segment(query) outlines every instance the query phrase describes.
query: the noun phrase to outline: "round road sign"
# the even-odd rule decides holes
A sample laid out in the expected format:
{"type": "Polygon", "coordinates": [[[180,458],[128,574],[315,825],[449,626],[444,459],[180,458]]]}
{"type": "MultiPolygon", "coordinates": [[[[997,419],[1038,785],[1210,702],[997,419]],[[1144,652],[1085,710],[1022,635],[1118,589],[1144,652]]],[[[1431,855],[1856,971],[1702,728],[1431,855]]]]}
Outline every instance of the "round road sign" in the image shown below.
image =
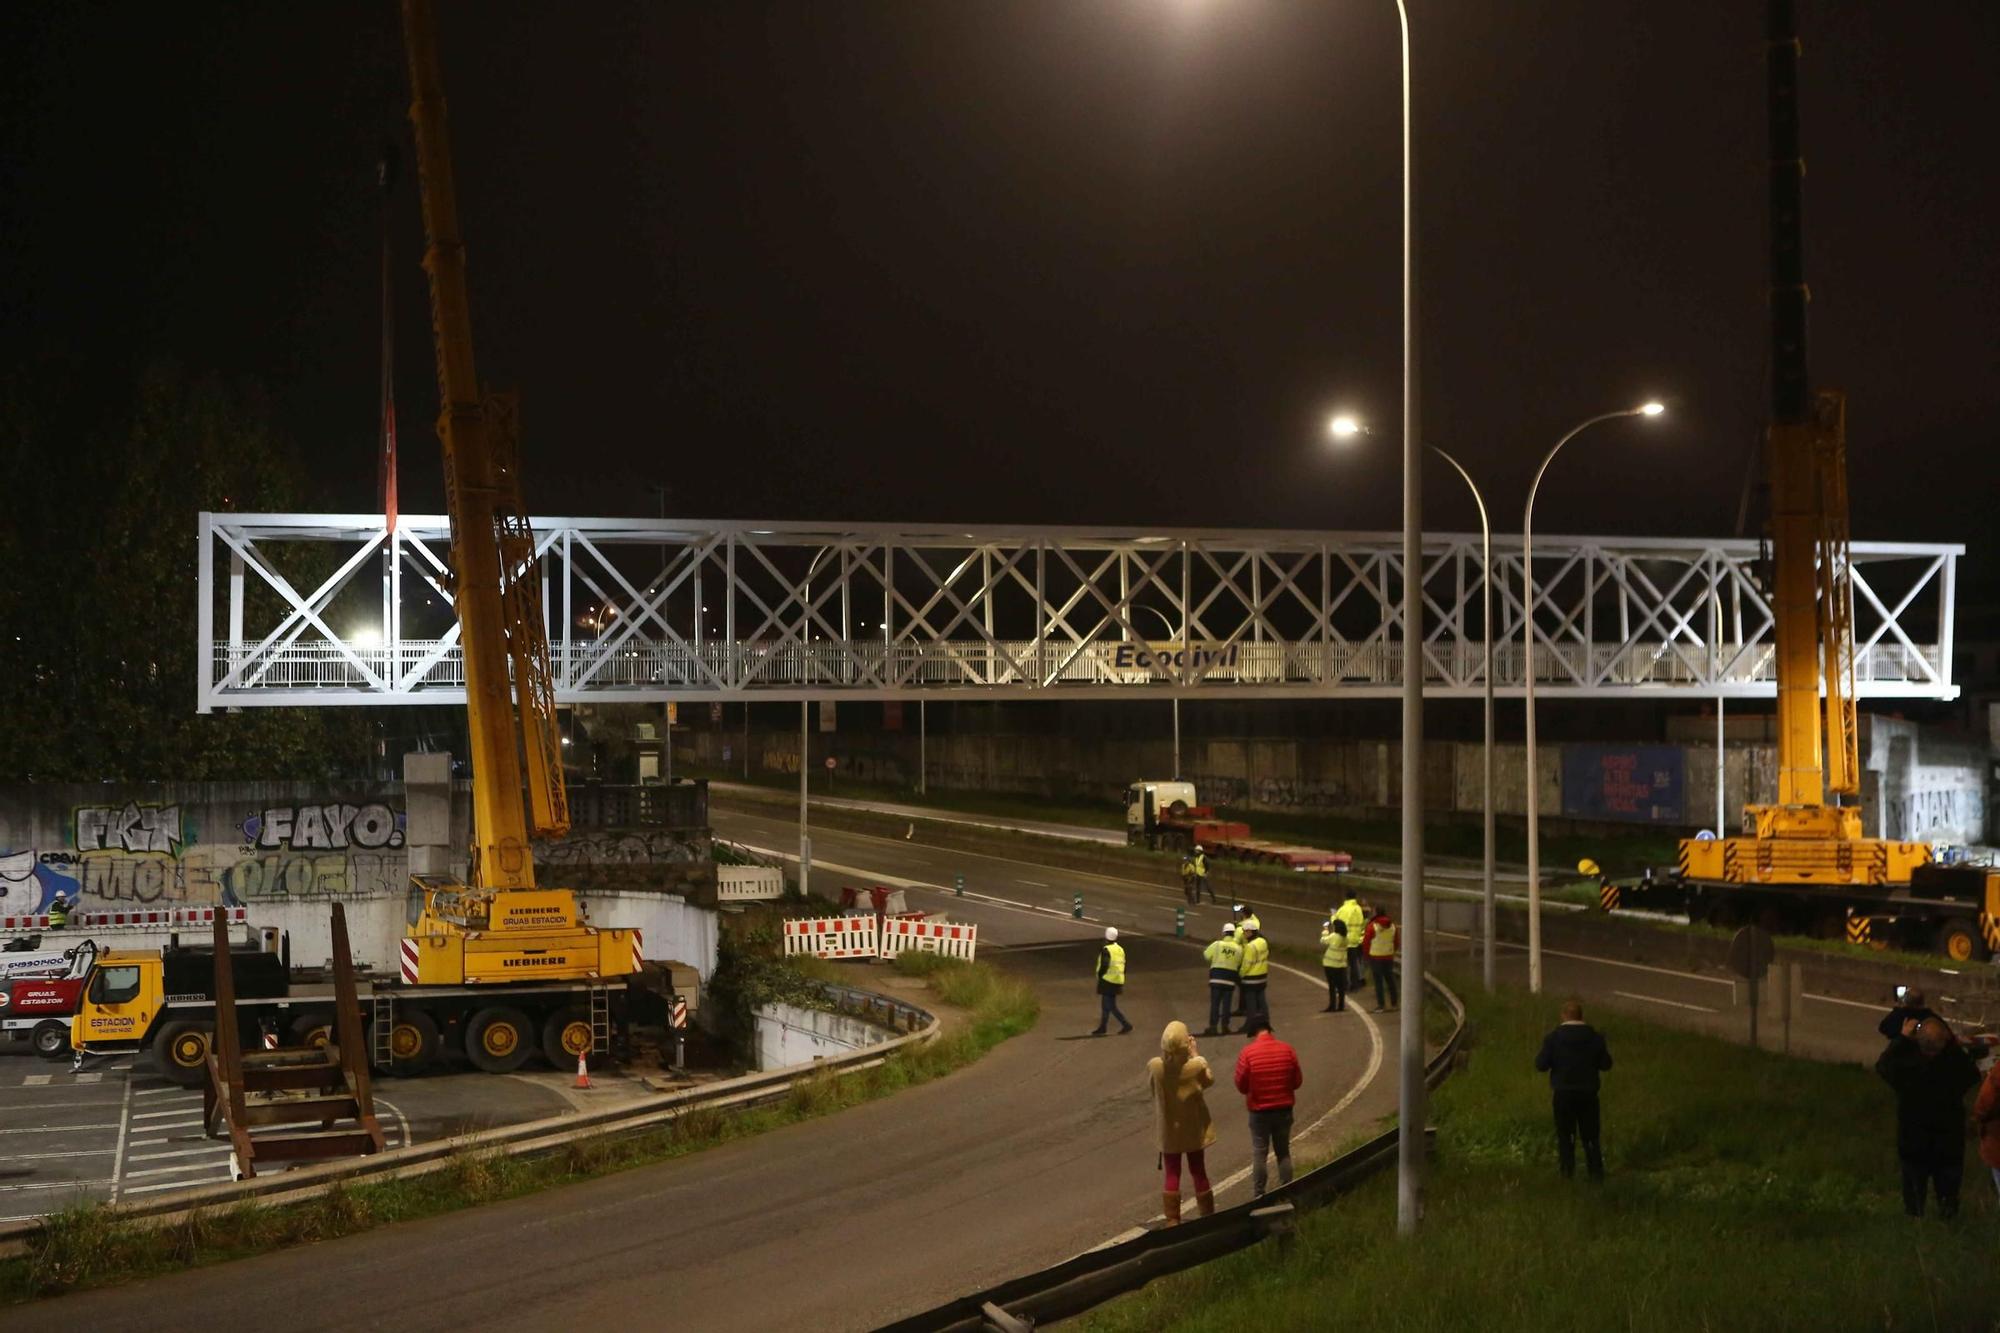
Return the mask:
{"type": "Polygon", "coordinates": [[[837,767],[837,759],[832,756],[828,756],[824,761],[824,767],[830,771],[837,767]]]}

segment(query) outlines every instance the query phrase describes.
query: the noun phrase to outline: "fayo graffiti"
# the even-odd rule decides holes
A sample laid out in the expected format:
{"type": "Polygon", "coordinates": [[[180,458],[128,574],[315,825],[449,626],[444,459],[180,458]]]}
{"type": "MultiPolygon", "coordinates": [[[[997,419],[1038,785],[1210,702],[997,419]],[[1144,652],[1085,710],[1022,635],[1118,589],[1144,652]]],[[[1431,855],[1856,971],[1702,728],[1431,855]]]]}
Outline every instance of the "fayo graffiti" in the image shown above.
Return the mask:
{"type": "Polygon", "coordinates": [[[246,819],[241,827],[247,843],[261,849],[324,850],[400,848],[405,842],[405,814],[379,802],[362,805],[331,803],[270,807],[246,819]]]}

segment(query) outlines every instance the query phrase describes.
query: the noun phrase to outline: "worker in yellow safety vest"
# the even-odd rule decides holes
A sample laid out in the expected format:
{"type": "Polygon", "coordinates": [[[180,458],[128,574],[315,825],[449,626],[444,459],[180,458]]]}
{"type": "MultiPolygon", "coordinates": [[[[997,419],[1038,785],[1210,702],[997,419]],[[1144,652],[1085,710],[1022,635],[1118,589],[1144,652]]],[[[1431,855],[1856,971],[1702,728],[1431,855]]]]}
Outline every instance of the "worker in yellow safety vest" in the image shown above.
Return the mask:
{"type": "MultiPolygon", "coordinates": [[[[1252,911],[1245,903],[1235,903],[1232,909],[1232,915],[1237,928],[1238,940],[1247,946],[1249,938],[1249,932],[1260,929],[1260,923],[1252,911]]],[[[1247,999],[1239,983],[1235,1013],[1237,1017],[1247,1016],[1247,999]]]]}
{"type": "Polygon", "coordinates": [[[1361,971],[1363,965],[1360,945],[1368,918],[1367,912],[1358,901],[1355,892],[1349,889],[1344,902],[1332,913],[1332,918],[1346,925],[1346,936],[1349,944],[1347,990],[1359,992],[1363,986],[1361,971]]]}
{"type": "Polygon", "coordinates": [[[1239,982],[1244,949],[1237,937],[1237,927],[1232,923],[1226,923],[1219,938],[1207,945],[1203,952],[1209,968],[1210,1002],[1208,1024],[1201,1035],[1216,1035],[1229,1032],[1230,1005],[1239,982]]]}
{"type": "Polygon", "coordinates": [[[1324,1012],[1337,1012],[1345,1010],[1350,942],[1346,922],[1331,916],[1323,925],[1320,941],[1323,949],[1322,963],[1328,986],[1328,1002],[1324,1012]]]}
{"type": "Polygon", "coordinates": [[[1247,929],[1248,938],[1244,946],[1244,959],[1240,976],[1240,988],[1243,994],[1246,1013],[1253,1019],[1260,1015],[1269,1020],[1269,1011],[1266,991],[1268,979],[1270,951],[1269,944],[1254,926],[1247,929]]]}
{"type": "Polygon", "coordinates": [[[1091,1035],[1106,1036],[1108,1021],[1115,1016],[1121,1024],[1121,1035],[1130,1033],[1134,1028],[1118,1008],[1117,1001],[1126,980],[1126,960],[1124,948],[1117,943],[1118,931],[1112,927],[1107,927],[1104,933],[1105,942],[1098,956],[1096,972],[1101,1005],[1100,1023],[1091,1035]]]}
{"type": "Polygon", "coordinates": [[[1196,843],[1183,862],[1181,868],[1184,885],[1184,895],[1189,905],[1198,905],[1203,890],[1207,888],[1211,904],[1216,901],[1213,891],[1207,884],[1207,863],[1204,848],[1196,843]]]}

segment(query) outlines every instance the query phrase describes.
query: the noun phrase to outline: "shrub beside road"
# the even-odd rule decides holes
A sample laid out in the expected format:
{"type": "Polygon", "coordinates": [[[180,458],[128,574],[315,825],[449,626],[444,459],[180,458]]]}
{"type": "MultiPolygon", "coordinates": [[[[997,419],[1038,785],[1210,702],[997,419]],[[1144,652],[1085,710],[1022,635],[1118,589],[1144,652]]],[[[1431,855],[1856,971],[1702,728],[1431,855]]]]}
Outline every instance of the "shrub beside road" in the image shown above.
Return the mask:
{"type": "Polygon", "coordinates": [[[1868,1069],[1791,1059],[1609,1013],[1587,1014],[1607,1037],[1616,1062],[1603,1089],[1608,1180],[1601,1188],[1557,1177],[1546,1077],[1532,1071],[1533,1055],[1555,1018],[1555,1003],[1512,992],[1488,998],[1462,978],[1447,977],[1467,999],[1473,1045],[1468,1068],[1442,1086],[1431,1104],[1438,1135],[1424,1228],[1410,1243],[1395,1239],[1396,1181],[1390,1172],[1338,1205],[1304,1216],[1290,1256],[1268,1245],[1206,1265],[1105,1307],[1080,1325],[1091,1330],[1237,1330],[1252,1310],[1259,1328],[1484,1329],[1604,1329],[1990,1328],[2000,1314],[1994,1273],[2000,1218],[1991,1186],[1968,1148],[1964,1214],[1956,1223],[1910,1221],[1900,1210],[1891,1091],[1868,1069]]]}

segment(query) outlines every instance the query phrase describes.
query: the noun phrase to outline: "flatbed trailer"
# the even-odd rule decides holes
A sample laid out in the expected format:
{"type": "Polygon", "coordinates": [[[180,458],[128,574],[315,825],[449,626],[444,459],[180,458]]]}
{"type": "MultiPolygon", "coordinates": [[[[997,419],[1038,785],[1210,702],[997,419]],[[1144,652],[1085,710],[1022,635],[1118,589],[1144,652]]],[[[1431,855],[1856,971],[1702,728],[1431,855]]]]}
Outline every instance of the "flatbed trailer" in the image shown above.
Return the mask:
{"type": "Polygon", "coordinates": [[[1213,807],[1193,804],[1193,786],[1185,783],[1139,783],[1128,790],[1128,845],[1185,853],[1198,844],[1209,858],[1277,866],[1304,873],[1345,873],[1353,868],[1351,854],[1254,837],[1248,823],[1216,819],[1213,807]]]}

